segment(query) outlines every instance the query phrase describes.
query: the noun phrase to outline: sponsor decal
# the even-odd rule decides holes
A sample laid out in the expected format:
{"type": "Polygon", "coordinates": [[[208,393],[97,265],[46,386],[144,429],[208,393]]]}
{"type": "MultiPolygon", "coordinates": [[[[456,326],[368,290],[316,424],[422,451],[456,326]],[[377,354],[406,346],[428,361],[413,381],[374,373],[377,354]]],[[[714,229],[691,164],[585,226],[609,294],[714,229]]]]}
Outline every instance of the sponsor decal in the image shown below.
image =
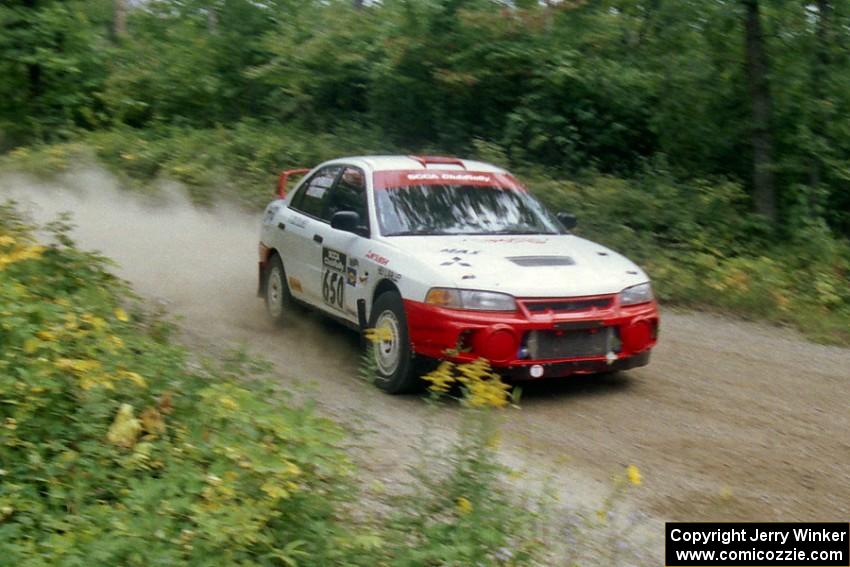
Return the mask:
{"type": "Polygon", "coordinates": [[[306,228],[306,219],[301,218],[296,215],[291,215],[287,220],[288,223],[296,227],[301,228],[306,228]]]}
{"type": "Polygon", "coordinates": [[[324,268],[332,269],[338,272],[343,272],[346,266],[346,255],[338,251],[323,246],[322,263],[324,268]]]}
{"type": "Polygon", "coordinates": [[[463,267],[471,267],[471,263],[465,262],[460,256],[454,256],[451,260],[443,262],[439,265],[444,266],[452,266],[457,265],[463,267]]]}
{"type": "Polygon", "coordinates": [[[503,172],[481,172],[452,170],[448,171],[432,170],[394,170],[375,172],[373,180],[375,189],[395,188],[414,185],[462,185],[490,187],[513,190],[525,191],[524,187],[510,174],[503,172]]]}
{"type": "Polygon", "coordinates": [[[474,182],[488,184],[492,183],[492,177],[488,175],[482,174],[446,173],[410,173],[405,177],[410,181],[420,181],[427,180],[432,181],[437,180],[456,183],[474,182]]]}
{"type": "Polygon", "coordinates": [[[359,261],[355,258],[348,258],[348,266],[346,272],[346,281],[347,285],[353,286],[357,286],[358,277],[358,273],[359,261]]]}
{"type": "Polygon", "coordinates": [[[306,192],[306,196],[312,197],[316,199],[321,200],[326,192],[327,188],[316,185],[311,185],[306,192]]]}
{"type": "Polygon", "coordinates": [[[344,297],[346,278],[346,263],[347,258],[345,254],[331,248],[323,247],[322,252],[322,265],[323,269],[322,278],[322,296],[323,300],[327,305],[340,310],[344,310],[344,297]]]}
{"type": "Polygon", "coordinates": [[[365,256],[365,258],[373,261],[380,265],[384,266],[389,263],[389,259],[378,254],[370,250],[365,256]]]}
{"type": "Polygon", "coordinates": [[[457,248],[444,248],[439,252],[457,255],[476,255],[481,252],[478,250],[473,250],[457,248]]]}
{"type": "Polygon", "coordinates": [[[398,282],[401,278],[400,274],[389,269],[384,267],[379,267],[378,272],[379,276],[390,280],[394,282],[398,282]]]}

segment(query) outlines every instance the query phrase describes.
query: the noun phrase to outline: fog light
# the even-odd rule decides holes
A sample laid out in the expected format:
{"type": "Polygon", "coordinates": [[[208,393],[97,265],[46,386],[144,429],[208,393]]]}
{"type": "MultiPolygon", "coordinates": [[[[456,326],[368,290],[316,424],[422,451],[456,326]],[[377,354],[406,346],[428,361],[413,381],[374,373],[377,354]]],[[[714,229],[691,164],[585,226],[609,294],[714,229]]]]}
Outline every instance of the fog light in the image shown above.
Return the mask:
{"type": "Polygon", "coordinates": [[[544,372],[544,366],[537,364],[530,367],[529,373],[532,378],[539,378],[543,376],[544,372]]]}
{"type": "Polygon", "coordinates": [[[631,325],[622,328],[621,335],[623,345],[623,349],[629,352],[638,352],[643,350],[652,342],[652,330],[650,324],[646,321],[639,321],[631,325]]]}
{"type": "Polygon", "coordinates": [[[493,362],[505,362],[511,359],[517,354],[518,342],[511,328],[498,326],[488,331],[478,331],[473,337],[474,346],[474,351],[481,356],[493,362]]]}

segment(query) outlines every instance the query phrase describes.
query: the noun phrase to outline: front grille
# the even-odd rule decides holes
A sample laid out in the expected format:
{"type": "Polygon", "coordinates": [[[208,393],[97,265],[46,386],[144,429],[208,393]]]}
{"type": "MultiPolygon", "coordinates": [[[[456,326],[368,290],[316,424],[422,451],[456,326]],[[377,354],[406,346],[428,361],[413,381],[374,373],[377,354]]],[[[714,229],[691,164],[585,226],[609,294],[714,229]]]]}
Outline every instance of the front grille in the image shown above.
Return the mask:
{"type": "Polygon", "coordinates": [[[595,356],[603,356],[612,351],[619,351],[620,343],[616,327],[603,327],[596,329],[589,329],[574,331],[559,331],[555,330],[533,331],[527,333],[525,342],[529,358],[533,360],[539,360],[595,356]]]}
{"type": "Polygon", "coordinates": [[[522,257],[508,257],[507,259],[520,266],[527,267],[569,266],[575,265],[574,260],[568,256],[524,256],[522,257]]]}
{"type": "Polygon", "coordinates": [[[538,301],[528,300],[523,302],[526,309],[532,314],[536,314],[548,312],[559,313],[586,311],[593,309],[604,309],[610,307],[613,297],[598,297],[600,298],[576,299],[552,300],[544,300],[538,301]]]}

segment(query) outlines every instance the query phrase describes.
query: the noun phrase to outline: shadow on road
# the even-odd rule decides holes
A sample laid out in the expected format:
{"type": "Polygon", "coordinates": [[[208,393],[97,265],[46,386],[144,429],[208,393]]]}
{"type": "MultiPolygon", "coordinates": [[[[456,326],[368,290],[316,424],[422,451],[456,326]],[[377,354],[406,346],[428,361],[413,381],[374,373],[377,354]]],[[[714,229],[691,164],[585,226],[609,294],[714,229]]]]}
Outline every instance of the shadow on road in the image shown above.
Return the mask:
{"type": "Polygon", "coordinates": [[[556,399],[599,396],[605,396],[624,393],[633,387],[633,382],[627,372],[593,375],[579,375],[562,378],[556,378],[515,383],[522,388],[522,406],[532,406],[541,402],[556,399]]]}

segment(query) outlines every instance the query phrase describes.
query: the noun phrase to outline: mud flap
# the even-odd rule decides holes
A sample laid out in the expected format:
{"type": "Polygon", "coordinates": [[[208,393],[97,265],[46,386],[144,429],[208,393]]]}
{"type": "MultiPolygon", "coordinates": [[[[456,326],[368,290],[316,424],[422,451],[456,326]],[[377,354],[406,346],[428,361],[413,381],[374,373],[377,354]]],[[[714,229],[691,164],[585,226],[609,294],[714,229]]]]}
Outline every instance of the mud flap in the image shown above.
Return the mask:
{"type": "Polygon", "coordinates": [[[258,262],[258,282],[257,297],[263,297],[264,288],[265,280],[265,262],[258,262]]]}
{"type": "Polygon", "coordinates": [[[357,310],[358,325],[360,333],[360,340],[361,348],[364,349],[367,345],[365,336],[365,332],[368,326],[368,321],[366,315],[366,300],[361,298],[357,300],[356,304],[357,310]]]}

